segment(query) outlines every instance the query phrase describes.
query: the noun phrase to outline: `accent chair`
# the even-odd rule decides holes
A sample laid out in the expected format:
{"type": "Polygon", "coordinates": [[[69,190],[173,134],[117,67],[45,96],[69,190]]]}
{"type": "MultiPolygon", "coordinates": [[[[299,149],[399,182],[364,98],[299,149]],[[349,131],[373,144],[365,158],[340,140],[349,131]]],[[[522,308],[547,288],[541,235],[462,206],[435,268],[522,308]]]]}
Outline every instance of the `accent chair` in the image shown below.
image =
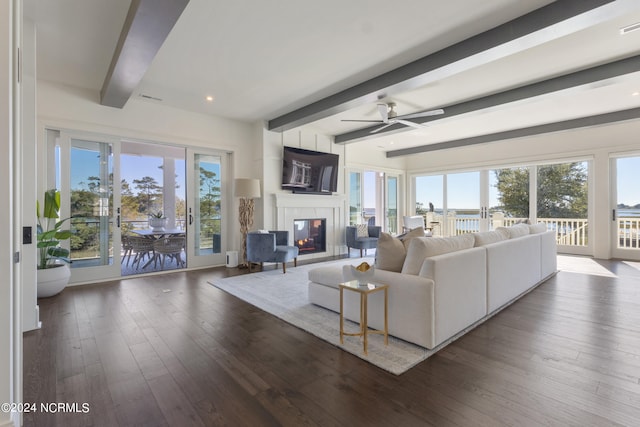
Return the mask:
{"type": "Polygon", "coordinates": [[[365,255],[367,249],[376,249],[381,230],[381,226],[373,226],[366,224],[360,226],[362,229],[359,234],[357,226],[346,226],[346,241],[350,257],[350,249],[352,248],[360,250],[360,257],[363,257],[363,250],[365,250],[365,255]]]}
{"type": "Polygon", "coordinates": [[[282,263],[283,273],[286,273],[286,262],[293,260],[295,266],[297,266],[297,258],[299,254],[298,247],[289,245],[289,231],[271,231],[264,233],[255,231],[247,233],[247,260],[249,270],[251,273],[252,263],[259,263],[262,269],[264,262],[269,262],[282,263]]]}

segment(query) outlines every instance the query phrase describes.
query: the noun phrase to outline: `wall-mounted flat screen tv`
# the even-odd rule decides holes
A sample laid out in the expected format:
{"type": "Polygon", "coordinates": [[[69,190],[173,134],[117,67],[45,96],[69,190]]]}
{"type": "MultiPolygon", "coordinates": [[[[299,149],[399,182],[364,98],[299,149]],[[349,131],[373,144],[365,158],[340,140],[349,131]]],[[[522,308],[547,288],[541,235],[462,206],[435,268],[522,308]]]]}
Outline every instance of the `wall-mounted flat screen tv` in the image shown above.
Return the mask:
{"type": "Polygon", "coordinates": [[[283,152],[282,189],[287,189],[297,193],[330,194],[337,191],[337,183],[339,154],[327,153],[285,146],[283,152]]]}

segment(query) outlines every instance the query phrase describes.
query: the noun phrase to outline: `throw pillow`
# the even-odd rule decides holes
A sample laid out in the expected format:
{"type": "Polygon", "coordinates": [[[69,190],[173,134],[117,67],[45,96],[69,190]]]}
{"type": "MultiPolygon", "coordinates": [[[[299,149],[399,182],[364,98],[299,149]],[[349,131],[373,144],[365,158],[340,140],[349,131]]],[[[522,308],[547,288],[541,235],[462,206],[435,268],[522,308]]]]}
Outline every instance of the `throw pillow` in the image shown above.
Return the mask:
{"type": "Polygon", "coordinates": [[[425,237],[425,232],[423,227],[417,227],[404,234],[400,239],[404,245],[405,251],[405,253],[408,249],[410,242],[413,238],[420,237],[425,237]]]}
{"type": "Polygon", "coordinates": [[[519,237],[530,234],[529,225],[525,223],[519,223],[521,224],[516,224],[510,227],[507,227],[507,230],[511,239],[518,237],[519,237]]]}
{"type": "Polygon", "coordinates": [[[357,237],[369,237],[368,228],[368,224],[357,224],[357,237]]]}
{"type": "Polygon", "coordinates": [[[474,246],[475,240],[473,234],[464,234],[459,236],[444,238],[422,237],[411,239],[403,267],[401,273],[408,274],[418,275],[422,266],[424,259],[430,257],[460,250],[471,248],[474,246]]]}
{"type": "Polygon", "coordinates": [[[377,244],[375,265],[378,269],[396,272],[400,272],[402,269],[406,254],[406,249],[401,240],[390,235],[389,233],[381,232],[377,244]]]}
{"type": "Polygon", "coordinates": [[[533,234],[537,234],[542,233],[547,231],[547,227],[546,223],[541,222],[533,225],[529,225],[530,233],[533,234]]]}
{"type": "Polygon", "coordinates": [[[473,234],[475,241],[474,246],[477,247],[509,239],[509,235],[507,231],[502,227],[500,227],[495,230],[484,232],[477,232],[473,234]]]}

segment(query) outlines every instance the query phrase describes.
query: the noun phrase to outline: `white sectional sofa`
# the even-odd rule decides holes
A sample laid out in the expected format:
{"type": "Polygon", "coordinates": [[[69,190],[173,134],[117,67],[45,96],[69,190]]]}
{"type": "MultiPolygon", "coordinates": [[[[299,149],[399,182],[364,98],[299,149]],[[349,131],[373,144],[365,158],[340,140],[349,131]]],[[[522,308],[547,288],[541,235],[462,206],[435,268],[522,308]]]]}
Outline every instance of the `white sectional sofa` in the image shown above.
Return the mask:
{"type": "MultiPolygon", "coordinates": [[[[520,224],[488,232],[468,234],[449,238],[421,237],[407,236],[404,242],[383,233],[380,238],[373,281],[389,284],[388,323],[390,335],[432,349],[494,313],[554,274],[557,270],[555,233],[546,230],[545,224],[520,224]]],[[[341,265],[312,269],[309,273],[308,294],[311,303],[339,312],[339,283],[345,281],[341,265]]],[[[379,330],[383,325],[383,295],[379,293],[369,296],[368,325],[379,330]]],[[[345,317],[355,321],[359,319],[359,299],[355,293],[345,292],[345,317]]]]}

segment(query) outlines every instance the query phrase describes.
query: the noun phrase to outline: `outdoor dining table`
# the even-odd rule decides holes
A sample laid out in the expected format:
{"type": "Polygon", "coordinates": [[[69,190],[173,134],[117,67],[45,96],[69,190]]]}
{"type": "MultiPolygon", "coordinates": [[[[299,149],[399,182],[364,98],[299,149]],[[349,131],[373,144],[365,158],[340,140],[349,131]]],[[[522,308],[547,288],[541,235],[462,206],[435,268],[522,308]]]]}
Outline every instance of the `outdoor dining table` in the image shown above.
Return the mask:
{"type": "MultiPolygon", "coordinates": [[[[166,237],[175,236],[185,236],[185,231],[177,228],[173,228],[169,229],[161,230],[146,229],[142,229],[132,230],[132,232],[140,236],[151,239],[158,240],[166,237]]],[[[157,255],[155,255],[149,259],[146,264],[143,265],[143,269],[149,265],[156,259],[157,255]]]]}

